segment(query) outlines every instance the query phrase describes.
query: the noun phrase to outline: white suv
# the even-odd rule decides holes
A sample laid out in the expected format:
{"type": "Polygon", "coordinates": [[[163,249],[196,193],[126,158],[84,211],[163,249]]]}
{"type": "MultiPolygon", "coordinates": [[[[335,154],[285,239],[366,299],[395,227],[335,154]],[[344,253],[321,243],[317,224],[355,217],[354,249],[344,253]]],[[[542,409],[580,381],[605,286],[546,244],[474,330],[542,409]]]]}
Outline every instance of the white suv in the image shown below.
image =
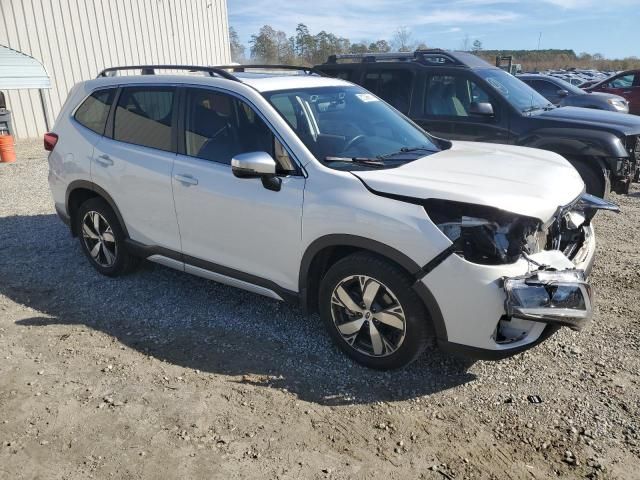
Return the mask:
{"type": "Polygon", "coordinates": [[[378,97],[346,81],[324,77],[306,68],[180,67],[201,75],[157,74],[168,66],[109,68],[96,79],[76,84],[45,143],[49,156],[49,181],[58,214],[71,228],[93,266],[104,275],[115,276],[130,270],[140,258],[301,306],[308,312],[318,311],[335,343],[364,366],[382,369],[400,367],[414,360],[433,339],[442,347],[480,358],[501,358],[534,346],[564,325],[578,330],[592,317],[591,290],[585,278],[592,264],[595,244],[591,221],[598,208],[616,209],[615,205],[583,193],[584,185],[575,169],[558,154],[520,147],[449,141],[432,137],[378,97]],[[144,75],[115,75],[118,70],[142,69],[144,75]]]}

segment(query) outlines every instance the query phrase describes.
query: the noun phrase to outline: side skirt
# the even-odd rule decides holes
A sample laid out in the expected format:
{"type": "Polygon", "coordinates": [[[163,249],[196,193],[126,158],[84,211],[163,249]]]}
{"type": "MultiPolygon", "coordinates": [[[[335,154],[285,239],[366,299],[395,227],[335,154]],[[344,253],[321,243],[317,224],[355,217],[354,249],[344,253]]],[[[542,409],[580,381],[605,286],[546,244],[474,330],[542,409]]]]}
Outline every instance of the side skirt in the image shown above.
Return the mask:
{"type": "Polygon", "coordinates": [[[265,296],[292,304],[300,305],[299,293],[282,288],[272,281],[223,266],[158,246],[148,246],[128,238],[125,242],[130,253],[156,263],[178,270],[265,296]]]}

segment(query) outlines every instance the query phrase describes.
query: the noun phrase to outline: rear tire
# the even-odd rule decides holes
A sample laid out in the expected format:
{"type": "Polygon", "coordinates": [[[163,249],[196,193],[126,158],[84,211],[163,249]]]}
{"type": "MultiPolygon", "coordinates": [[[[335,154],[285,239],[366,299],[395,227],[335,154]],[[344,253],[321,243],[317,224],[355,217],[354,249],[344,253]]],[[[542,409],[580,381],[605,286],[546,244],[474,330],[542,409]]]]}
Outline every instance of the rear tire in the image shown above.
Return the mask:
{"type": "Polygon", "coordinates": [[[138,265],[140,260],[127,252],[125,242],[126,236],[115,214],[107,202],[101,198],[92,198],[82,203],[75,215],[75,230],[78,234],[82,250],[89,259],[94,268],[104,275],[113,277],[130,272],[138,265]]]}
{"type": "Polygon", "coordinates": [[[569,161],[579,173],[585,184],[586,192],[605,199],[608,194],[607,187],[608,183],[606,175],[607,175],[606,170],[602,170],[593,168],[584,162],[584,161],[572,159],[568,159],[569,161]]]}
{"type": "Polygon", "coordinates": [[[430,342],[432,328],[427,312],[421,300],[412,288],[413,281],[403,270],[383,258],[367,253],[355,253],[340,260],[331,267],[321,282],[319,297],[320,315],[332,339],[340,349],[353,359],[366,367],[383,370],[403,367],[416,360],[430,342]]]}

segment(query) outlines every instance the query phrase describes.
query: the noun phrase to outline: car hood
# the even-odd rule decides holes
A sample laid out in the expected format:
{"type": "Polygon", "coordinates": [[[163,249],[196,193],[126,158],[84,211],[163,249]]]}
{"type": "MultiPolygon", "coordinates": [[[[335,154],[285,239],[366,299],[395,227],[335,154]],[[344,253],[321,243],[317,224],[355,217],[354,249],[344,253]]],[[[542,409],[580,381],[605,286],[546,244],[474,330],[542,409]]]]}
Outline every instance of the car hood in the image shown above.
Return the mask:
{"type": "Polygon", "coordinates": [[[376,193],[420,199],[434,198],[489,206],[518,214],[537,218],[545,222],[553,217],[559,206],[569,204],[583,192],[584,184],[576,170],[563,158],[555,153],[531,148],[458,141],[452,143],[451,148],[413,161],[396,168],[353,172],[368,188],[376,193]]]}
{"type": "Polygon", "coordinates": [[[627,100],[623,97],[618,95],[605,92],[597,92],[586,91],[586,92],[589,96],[593,96],[604,99],[613,99],[625,101],[627,100]]]}
{"type": "Polygon", "coordinates": [[[628,135],[640,134],[640,117],[632,115],[616,112],[586,108],[574,107],[567,106],[546,111],[536,115],[537,118],[562,121],[590,127],[600,130],[613,128],[621,133],[628,135]]]}

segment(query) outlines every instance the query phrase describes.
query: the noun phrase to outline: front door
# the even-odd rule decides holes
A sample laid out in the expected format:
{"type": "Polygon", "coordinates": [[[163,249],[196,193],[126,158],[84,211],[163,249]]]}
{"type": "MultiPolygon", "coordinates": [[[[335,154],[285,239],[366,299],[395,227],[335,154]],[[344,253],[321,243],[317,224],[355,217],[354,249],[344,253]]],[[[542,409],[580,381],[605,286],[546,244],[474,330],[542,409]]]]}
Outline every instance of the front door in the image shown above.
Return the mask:
{"type": "Polygon", "coordinates": [[[300,259],[303,194],[305,178],[297,174],[287,152],[258,114],[245,102],[231,95],[205,88],[190,88],[185,91],[184,135],[180,139],[179,154],[173,167],[173,189],[185,263],[260,285],[260,280],[267,280],[289,290],[297,291],[298,266],[293,264],[300,259]],[[267,151],[278,161],[282,183],[280,191],[267,190],[260,179],[237,178],[233,175],[230,163],[234,155],[256,151],[267,151]]]}

